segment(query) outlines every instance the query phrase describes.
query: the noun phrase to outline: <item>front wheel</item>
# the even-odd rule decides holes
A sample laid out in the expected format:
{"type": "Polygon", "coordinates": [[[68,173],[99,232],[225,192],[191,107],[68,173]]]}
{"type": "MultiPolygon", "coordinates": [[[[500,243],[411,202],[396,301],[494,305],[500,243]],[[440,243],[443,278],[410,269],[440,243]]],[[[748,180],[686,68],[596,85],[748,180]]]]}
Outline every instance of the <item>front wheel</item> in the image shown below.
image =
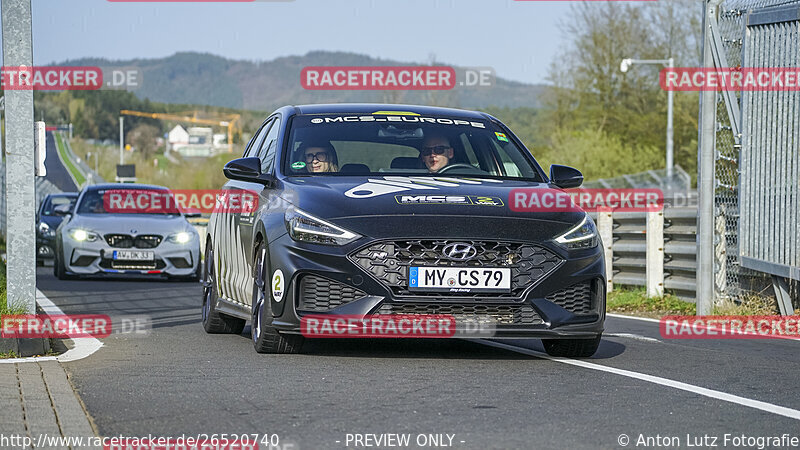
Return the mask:
{"type": "Polygon", "coordinates": [[[304,337],[300,335],[281,334],[275,328],[270,325],[272,314],[269,299],[267,295],[267,254],[265,245],[261,242],[255,251],[256,259],[253,272],[253,283],[251,334],[255,350],[259,353],[281,353],[288,354],[299,353],[304,341],[304,337]]]}
{"type": "Polygon", "coordinates": [[[60,280],[70,280],[75,278],[74,276],[67,274],[66,269],[63,263],[59,257],[57,252],[54,258],[54,275],[60,280]]]}
{"type": "Polygon", "coordinates": [[[214,271],[214,260],[213,249],[210,243],[207,247],[204,264],[204,272],[202,315],[202,323],[206,332],[212,334],[240,334],[244,328],[246,320],[230,316],[217,312],[215,308],[218,296],[214,271]]]}
{"type": "Polygon", "coordinates": [[[585,358],[590,357],[595,354],[601,341],[601,336],[598,335],[595,339],[542,339],[545,350],[548,355],[556,357],[585,358]]]}

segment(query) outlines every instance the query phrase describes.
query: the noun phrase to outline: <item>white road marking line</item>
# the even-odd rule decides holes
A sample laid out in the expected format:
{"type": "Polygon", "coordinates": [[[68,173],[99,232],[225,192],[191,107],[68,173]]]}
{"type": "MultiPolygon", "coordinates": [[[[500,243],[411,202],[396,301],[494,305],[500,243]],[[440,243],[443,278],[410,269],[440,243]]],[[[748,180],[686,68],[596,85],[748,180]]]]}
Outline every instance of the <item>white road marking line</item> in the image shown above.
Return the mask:
{"type": "MultiPolygon", "coordinates": [[[[631,316],[609,313],[605,315],[609,317],[630,319],[644,321],[654,323],[662,323],[659,319],[646,318],[642,317],[631,316]]],[[[800,342],[800,338],[796,337],[775,337],[774,339],[764,339],[765,342],[775,341],[773,340],[777,339],[800,342]]],[[[705,330],[709,329],[709,327],[703,326],[698,327],[705,330]]],[[[756,337],[759,335],[749,334],[756,337]]],[[[743,339],[747,339],[744,336],[743,339]]],[[[723,337],[718,339],[724,339],[723,337]]],[[[746,337],[748,334],[745,334],[746,337]]]]}
{"type": "Polygon", "coordinates": [[[606,316],[610,317],[621,318],[637,320],[656,323],[660,323],[660,320],[658,319],[649,318],[632,316],[617,314],[611,313],[606,313],[606,316]]]}
{"type": "Polygon", "coordinates": [[[566,364],[610,373],[640,380],[693,393],[715,399],[741,405],[797,420],[800,420],[800,410],[793,409],[756,400],[746,398],[719,391],[664,378],[588,362],[583,360],[555,357],[537,351],[498,342],[482,340],[474,340],[483,344],[549,360],[566,364]]]}
{"type": "MultiPolygon", "coordinates": [[[[92,336],[71,339],[75,346],[66,352],[56,357],[59,362],[69,362],[79,360],[87,357],[94,353],[102,347],[104,343],[92,336]]],[[[37,302],[45,313],[49,315],[64,315],[64,312],[56,305],[43,293],[37,289],[37,302]]]]}
{"type": "MultiPolygon", "coordinates": [[[[103,345],[101,341],[94,337],[70,338],[74,344],[73,348],[60,355],[54,357],[52,356],[36,357],[5,359],[0,359],[0,363],[15,363],[36,362],[54,360],[61,362],[70,362],[85,358],[99,350],[103,345]]],[[[62,315],[66,314],[43,293],[37,289],[36,292],[36,301],[44,312],[48,315],[62,315]]]]}
{"type": "Polygon", "coordinates": [[[631,333],[604,333],[604,336],[613,337],[628,338],[648,342],[652,342],[659,343],[663,342],[658,339],[631,333]]]}

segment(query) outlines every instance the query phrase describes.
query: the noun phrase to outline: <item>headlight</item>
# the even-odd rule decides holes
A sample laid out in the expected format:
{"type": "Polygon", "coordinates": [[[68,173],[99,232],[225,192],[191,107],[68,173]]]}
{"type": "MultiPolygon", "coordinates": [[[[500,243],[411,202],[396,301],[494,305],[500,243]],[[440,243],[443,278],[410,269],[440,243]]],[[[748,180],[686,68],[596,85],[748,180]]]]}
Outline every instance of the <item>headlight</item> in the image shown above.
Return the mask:
{"type": "Polygon", "coordinates": [[[73,229],[69,231],[69,235],[75,240],[81,242],[86,241],[91,242],[95,241],[99,239],[99,235],[91,231],[80,229],[73,229]]]}
{"type": "Polygon", "coordinates": [[[39,234],[45,237],[50,237],[54,236],[55,232],[46,222],[40,222],[38,228],[39,234]]]}
{"type": "Polygon", "coordinates": [[[192,234],[188,232],[178,232],[180,233],[173,234],[168,237],[167,240],[173,243],[182,244],[188,243],[191,240],[192,234]]]}
{"type": "Polygon", "coordinates": [[[290,235],[294,240],[319,244],[330,245],[344,245],[354,241],[361,237],[361,236],[336,226],[296,208],[289,208],[285,214],[285,222],[290,235]]]}
{"type": "Polygon", "coordinates": [[[591,217],[587,214],[579,224],[555,239],[556,242],[571,250],[593,248],[598,244],[598,235],[596,227],[591,217]]]}

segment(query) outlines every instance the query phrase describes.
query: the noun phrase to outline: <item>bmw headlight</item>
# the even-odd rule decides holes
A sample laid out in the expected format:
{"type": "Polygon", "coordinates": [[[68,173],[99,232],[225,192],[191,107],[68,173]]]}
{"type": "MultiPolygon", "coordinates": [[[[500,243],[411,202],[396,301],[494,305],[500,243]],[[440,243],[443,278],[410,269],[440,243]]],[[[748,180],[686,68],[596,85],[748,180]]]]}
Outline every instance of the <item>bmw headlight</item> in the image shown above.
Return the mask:
{"type": "Polygon", "coordinates": [[[192,237],[192,233],[186,232],[179,232],[168,236],[167,240],[172,243],[183,244],[188,243],[192,237]]]}
{"type": "Polygon", "coordinates": [[[87,230],[76,228],[68,231],[71,238],[76,241],[83,242],[92,242],[97,240],[101,237],[97,233],[87,230]]]}
{"type": "Polygon", "coordinates": [[[555,239],[556,242],[571,250],[594,248],[598,243],[598,233],[595,224],[587,213],[582,221],[577,225],[555,239]]]}
{"type": "Polygon", "coordinates": [[[290,235],[294,240],[319,244],[330,245],[344,245],[354,241],[362,236],[336,226],[296,208],[289,208],[285,214],[285,222],[290,235]]]}
{"type": "Polygon", "coordinates": [[[40,222],[38,228],[39,234],[44,237],[53,237],[55,234],[55,230],[54,230],[45,222],[40,222]]]}

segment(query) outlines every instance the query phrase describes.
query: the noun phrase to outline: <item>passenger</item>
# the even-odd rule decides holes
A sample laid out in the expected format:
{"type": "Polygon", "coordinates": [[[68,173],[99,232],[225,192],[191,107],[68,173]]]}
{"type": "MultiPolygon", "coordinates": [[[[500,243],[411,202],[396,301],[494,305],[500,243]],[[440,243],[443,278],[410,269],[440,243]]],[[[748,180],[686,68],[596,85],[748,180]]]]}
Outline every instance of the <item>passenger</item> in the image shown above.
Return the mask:
{"type": "Polygon", "coordinates": [[[454,157],[454,150],[446,137],[434,135],[429,137],[425,138],[420,153],[420,158],[431,173],[437,172],[450,164],[450,160],[454,157]]]}
{"type": "Polygon", "coordinates": [[[307,170],[312,173],[339,172],[338,159],[335,150],[330,143],[310,143],[303,145],[302,152],[307,170]]]}

